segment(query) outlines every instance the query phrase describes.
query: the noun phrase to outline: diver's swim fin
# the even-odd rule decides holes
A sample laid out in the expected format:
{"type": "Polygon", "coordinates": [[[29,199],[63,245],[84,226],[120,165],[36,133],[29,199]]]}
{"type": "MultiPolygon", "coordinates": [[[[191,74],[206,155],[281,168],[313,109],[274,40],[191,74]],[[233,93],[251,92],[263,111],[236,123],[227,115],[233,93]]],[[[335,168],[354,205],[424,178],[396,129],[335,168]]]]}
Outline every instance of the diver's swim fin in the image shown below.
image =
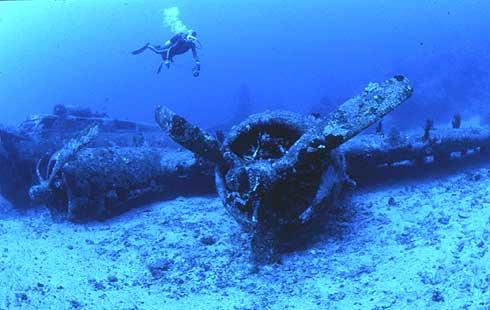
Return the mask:
{"type": "Polygon", "coordinates": [[[163,63],[161,63],[157,71],[157,75],[158,74],[160,73],[162,69],[163,63]]]}
{"type": "Polygon", "coordinates": [[[145,50],[146,50],[149,44],[147,44],[139,49],[132,51],[132,55],[136,55],[140,54],[145,50]]]}

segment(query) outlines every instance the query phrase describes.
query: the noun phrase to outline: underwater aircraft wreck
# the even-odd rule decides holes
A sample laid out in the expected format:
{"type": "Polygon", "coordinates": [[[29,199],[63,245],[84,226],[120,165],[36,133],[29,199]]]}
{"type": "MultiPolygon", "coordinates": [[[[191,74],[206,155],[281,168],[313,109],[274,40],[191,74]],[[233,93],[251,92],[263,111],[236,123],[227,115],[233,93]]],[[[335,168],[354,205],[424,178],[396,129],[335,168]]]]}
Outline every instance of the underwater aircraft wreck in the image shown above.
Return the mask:
{"type": "Polygon", "coordinates": [[[253,232],[252,243],[252,257],[256,263],[267,263],[275,261],[277,257],[277,240],[282,231],[292,226],[307,223],[317,214],[337,197],[348,178],[346,174],[346,164],[341,154],[336,149],[393,110],[411,96],[412,88],[408,80],[402,76],[397,76],[380,84],[371,82],[360,95],[351,99],[339,106],[337,110],[324,119],[285,112],[268,112],[253,116],[232,129],[223,143],[189,123],[183,118],[166,108],[161,107],[156,110],[156,121],[170,136],[177,143],[216,165],[216,189],[229,213],[243,226],[253,232]]]}
{"type": "Polygon", "coordinates": [[[16,206],[23,207],[32,204],[44,204],[57,216],[78,222],[109,217],[119,213],[135,205],[157,200],[167,196],[171,193],[199,192],[212,190],[212,173],[211,166],[188,152],[176,150],[173,142],[162,136],[159,126],[109,118],[106,114],[91,111],[87,109],[56,105],[52,114],[33,116],[16,128],[0,128],[0,193],[16,206]]]}
{"type": "Polygon", "coordinates": [[[133,207],[178,195],[211,193],[215,189],[229,213],[247,230],[252,232],[252,257],[256,263],[274,262],[277,258],[278,238],[282,233],[311,223],[357,181],[372,175],[381,169],[401,165],[423,165],[427,162],[446,163],[457,153],[461,157],[490,152],[490,128],[461,128],[457,126],[442,129],[426,126],[423,132],[375,134],[358,134],[390,112],[410,97],[413,91],[409,81],[404,76],[397,76],[382,83],[371,83],[357,96],[340,105],[337,110],[324,118],[283,111],[265,112],[251,116],[231,129],[227,135],[212,136],[165,107],[158,108],[155,115],[158,126],[111,119],[103,114],[60,106],[55,107],[52,115],[36,116],[21,124],[18,129],[0,129],[0,190],[5,197],[20,205],[31,198],[35,204],[45,204],[55,216],[77,222],[111,217],[133,207]],[[163,136],[162,128],[177,144],[163,136]],[[178,149],[178,143],[187,150],[178,149]]]}
{"type": "Polygon", "coordinates": [[[371,134],[360,135],[344,144],[338,150],[344,155],[347,166],[347,173],[349,177],[355,180],[367,179],[388,169],[398,167],[419,167],[428,163],[433,163],[445,166],[455,159],[464,159],[470,156],[490,153],[490,127],[476,127],[454,128],[434,128],[423,134],[418,132],[402,133],[396,131],[387,135],[371,134]]]}

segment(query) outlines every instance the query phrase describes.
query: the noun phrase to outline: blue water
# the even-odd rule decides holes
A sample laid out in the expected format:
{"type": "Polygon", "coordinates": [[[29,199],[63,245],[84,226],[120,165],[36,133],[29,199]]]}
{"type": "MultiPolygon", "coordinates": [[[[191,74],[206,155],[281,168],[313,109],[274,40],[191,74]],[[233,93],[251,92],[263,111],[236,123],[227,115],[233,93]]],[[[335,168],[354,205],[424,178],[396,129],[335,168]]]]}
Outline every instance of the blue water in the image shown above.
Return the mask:
{"type": "Polygon", "coordinates": [[[489,89],[490,41],[487,16],[490,6],[489,1],[357,1],[347,0],[319,1],[202,1],[0,1],[0,123],[15,125],[31,114],[50,112],[53,105],[59,103],[88,106],[118,118],[152,122],[155,105],[164,104],[200,125],[209,126],[229,122],[237,116],[242,88],[248,89],[251,102],[250,112],[259,112],[265,109],[286,109],[302,112],[311,112],[322,108],[322,102],[334,105],[356,94],[370,81],[381,81],[395,74],[404,74],[412,80],[415,90],[413,99],[390,117],[407,126],[420,123],[427,117],[446,123],[454,112],[461,112],[465,116],[485,114],[489,89]],[[181,22],[197,31],[203,47],[199,52],[202,65],[201,77],[195,79],[191,73],[193,62],[190,54],[175,57],[174,66],[158,75],[154,74],[160,63],[160,57],[149,52],[134,57],[130,52],[146,43],[161,44],[172,36],[170,29],[163,26],[163,8],[179,6],[181,22]]]}
{"type": "MultiPolygon", "coordinates": [[[[427,118],[448,127],[454,114],[461,113],[464,125],[490,124],[490,45],[489,24],[490,0],[265,0],[231,1],[83,0],[61,1],[37,0],[33,1],[0,1],[0,125],[16,126],[31,114],[49,114],[55,104],[77,105],[108,113],[111,117],[153,123],[155,107],[162,104],[204,128],[233,124],[253,113],[275,108],[304,113],[331,111],[337,105],[361,92],[369,82],[381,82],[397,74],[410,78],[415,90],[412,98],[383,120],[390,126],[419,129],[420,134],[427,118]],[[174,35],[164,24],[164,9],[178,7],[180,21],[197,32],[203,48],[198,51],[202,68],[200,77],[192,77],[193,60],[190,53],[177,57],[171,67],[156,75],[161,57],[148,51],[136,56],[130,53],[147,43],[162,44],[174,35]]],[[[265,267],[259,272],[250,266],[250,239],[230,217],[217,197],[188,197],[162,201],[100,223],[76,224],[52,220],[46,208],[30,208],[18,213],[0,197],[0,309],[388,309],[490,309],[490,231],[490,169],[487,162],[471,167],[441,165],[431,170],[429,165],[418,167],[405,180],[396,169],[384,188],[372,183],[333,207],[330,221],[310,243],[297,238],[298,249],[285,253],[283,263],[265,267]]],[[[0,144],[0,159],[8,163],[18,155],[0,144]]],[[[26,178],[29,174],[12,176],[26,178]]]]}

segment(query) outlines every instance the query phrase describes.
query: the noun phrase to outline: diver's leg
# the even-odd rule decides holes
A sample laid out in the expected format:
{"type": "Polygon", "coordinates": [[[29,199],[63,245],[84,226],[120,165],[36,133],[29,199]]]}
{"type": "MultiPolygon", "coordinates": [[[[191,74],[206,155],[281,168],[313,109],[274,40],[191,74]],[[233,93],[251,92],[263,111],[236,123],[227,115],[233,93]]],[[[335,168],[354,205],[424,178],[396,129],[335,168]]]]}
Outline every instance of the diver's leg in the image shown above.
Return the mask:
{"type": "Polygon", "coordinates": [[[156,73],[159,74],[160,74],[163,64],[164,63],[161,63],[158,68],[156,73]]]}
{"type": "MultiPolygon", "coordinates": [[[[159,74],[161,71],[164,63],[167,64],[168,60],[167,57],[166,59],[167,54],[168,53],[164,52],[160,54],[162,58],[162,62],[160,64],[156,73],[159,74]]],[[[167,67],[168,69],[168,67],[166,64],[167,67]]]]}
{"type": "Polygon", "coordinates": [[[151,43],[147,43],[147,44],[140,48],[136,50],[132,51],[133,56],[134,55],[136,55],[140,54],[148,48],[149,48],[150,44],[151,43]]]}
{"type": "Polygon", "coordinates": [[[149,45],[146,47],[152,51],[157,54],[161,54],[165,52],[166,51],[159,46],[155,46],[149,45]]]}

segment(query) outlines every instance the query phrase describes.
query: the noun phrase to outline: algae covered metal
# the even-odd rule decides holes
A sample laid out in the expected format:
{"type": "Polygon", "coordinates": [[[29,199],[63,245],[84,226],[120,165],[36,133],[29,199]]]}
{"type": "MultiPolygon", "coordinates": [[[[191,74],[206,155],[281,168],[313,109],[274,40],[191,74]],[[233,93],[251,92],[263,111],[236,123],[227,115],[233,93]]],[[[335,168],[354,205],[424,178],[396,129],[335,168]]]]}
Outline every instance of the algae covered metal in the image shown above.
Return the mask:
{"type": "Polygon", "coordinates": [[[107,218],[120,213],[136,205],[156,201],[169,196],[190,193],[198,194],[212,190],[212,167],[187,151],[178,150],[173,142],[161,135],[161,129],[154,125],[110,118],[104,113],[94,112],[84,108],[57,105],[49,115],[32,116],[15,129],[0,128],[0,193],[18,207],[24,207],[30,204],[45,204],[55,216],[78,222],[82,221],[107,218]]]}
{"type": "Polygon", "coordinates": [[[340,105],[337,110],[324,119],[318,119],[286,112],[268,112],[253,116],[232,129],[223,144],[165,107],[158,108],[156,112],[156,121],[175,141],[190,150],[216,164],[216,188],[226,208],[244,227],[252,229],[254,233],[252,244],[253,256],[256,262],[270,262],[276,260],[276,243],[281,232],[291,226],[307,222],[341,191],[343,183],[347,181],[345,163],[335,149],[389,113],[411,96],[412,88],[408,80],[402,76],[397,76],[382,83],[370,83],[361,94],[340,105]]]}

